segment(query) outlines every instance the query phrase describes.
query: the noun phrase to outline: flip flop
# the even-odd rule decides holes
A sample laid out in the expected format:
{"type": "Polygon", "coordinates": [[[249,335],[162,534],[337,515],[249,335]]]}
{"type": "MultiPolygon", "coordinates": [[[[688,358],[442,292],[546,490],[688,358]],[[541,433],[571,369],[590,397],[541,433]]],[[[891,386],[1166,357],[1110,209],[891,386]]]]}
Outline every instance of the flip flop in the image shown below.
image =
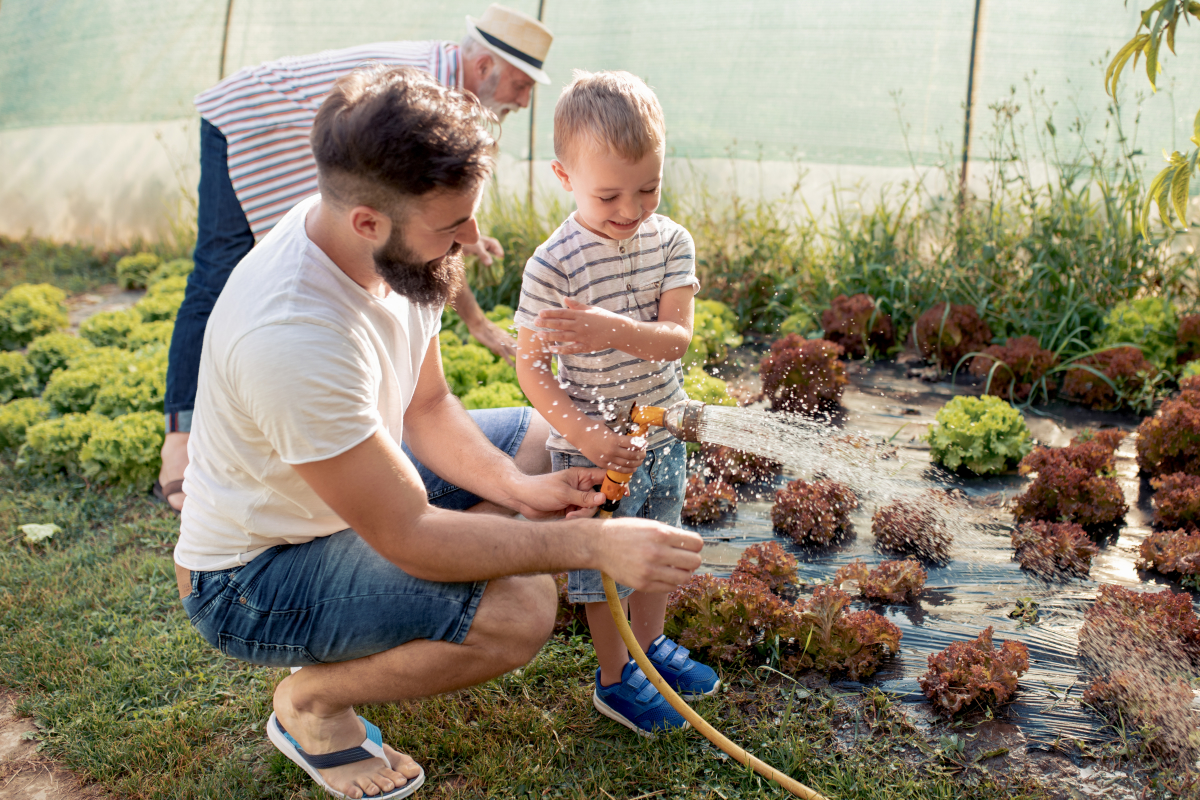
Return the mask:
{"type": "MultiPolygon", "coordinates": [[[[303,769],[324,790],[335,797],[348,798],[345,794],[330,787],[320,774],[319,769],[326,769],[376,758],[382,759],[391,768],[382,745],[382,738],[379,728],[359,715],[368,736],[360,746],[328,754],[310,755],[305,752],[279,722],[273,712],[266,725],[269,739],[284,755],[303,769]]],[[[424,784],[425,774],[422,768],[420,775],[410,779],[402,786],[363,800],[396,800],[410,795],[424,784]]]]}
{"type": "Polygon", "coordinates": [[[168,499],[172,494],[181,493],[184,481],[180,479],[173,481],[169,481],[165,486],[156,480],[153,486],[152,491],[153,495],[172,510],[176,515],[180,515],[181,511],[171,506],[168,499]]]}

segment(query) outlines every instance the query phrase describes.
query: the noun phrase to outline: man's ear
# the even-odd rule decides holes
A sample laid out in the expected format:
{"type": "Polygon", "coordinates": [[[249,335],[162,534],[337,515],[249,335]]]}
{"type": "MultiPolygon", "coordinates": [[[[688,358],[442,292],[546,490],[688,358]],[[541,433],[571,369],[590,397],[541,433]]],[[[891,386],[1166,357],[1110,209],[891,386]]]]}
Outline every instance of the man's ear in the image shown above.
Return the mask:
{"type": "Polygon", "coordinates": [[[551,168],[557,178],[558,178],[563,189],[568,192],[573,192],[570,182],[570,178],[565,169],[565,166],[557,159],[551,162],[551,168]]]}
{"type": "Polygon", "coordinates": [[[487,77],[495,67],[495,60],[493,56],[487,53],[482,53],[474,62],[471,67],[476,74],[476,78],[481,81],[487,77]]]}
{"type": "Polygon", "coordinates": [[[349,213],[349,220],[354,233],[377,246],[387,241],[390,235],[391,221],[389,217],[368,206],[362,205],[353,208],[349,213]]]}

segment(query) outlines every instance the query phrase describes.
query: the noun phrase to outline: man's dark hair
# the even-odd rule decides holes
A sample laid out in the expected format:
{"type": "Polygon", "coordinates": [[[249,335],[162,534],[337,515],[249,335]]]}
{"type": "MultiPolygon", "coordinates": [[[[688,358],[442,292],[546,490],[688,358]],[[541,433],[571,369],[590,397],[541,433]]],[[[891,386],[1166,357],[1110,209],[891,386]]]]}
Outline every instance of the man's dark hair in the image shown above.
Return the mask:
{"type": "Polygon", "coordinates": [[[442,86],[431,75],[415,68],[373,66],[356,70],[338,79],[317,113],[310,139],[318,170],[318,181],[323,197],[344,208],[363,204],[387,214],[400,202],[439,189],[462,191],[474,189],[492,173],[495,142],[487,127],[493,117],[471,94],[442,86]]]}

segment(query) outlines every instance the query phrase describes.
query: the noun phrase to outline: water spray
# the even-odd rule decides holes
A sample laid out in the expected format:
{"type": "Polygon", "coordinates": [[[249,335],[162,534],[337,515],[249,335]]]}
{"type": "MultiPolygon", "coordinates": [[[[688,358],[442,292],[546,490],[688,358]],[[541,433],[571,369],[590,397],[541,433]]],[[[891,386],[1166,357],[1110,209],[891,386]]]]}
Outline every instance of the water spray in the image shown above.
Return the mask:
{"type": "MultiPolygon", "coordinates": [[[[637,641],[629,625],[613,579],[602,571],[602,579],[608,605],[617,628],[628,650],[649,680],[667,700],[672,707],[712,743],[741,764],[750,767],[761,776],[777,783],[796,796],[809,800],[827,800],[824,796],[772,767],[749,753],[711,726],[678,695],[660,675],[637,641]]],[[[651,426],[662,427],[682,442],[699,442],[700,425],[706,404],[693,400],[685,400],[666,408],[630,404],[624,421],[632,425],[634,434],[643,437],[651,426]]],[[[632,475],[609,469],[600,490],[607,500],[598,513],[601,518],[609,518],[617,509],[632,475]]]]}

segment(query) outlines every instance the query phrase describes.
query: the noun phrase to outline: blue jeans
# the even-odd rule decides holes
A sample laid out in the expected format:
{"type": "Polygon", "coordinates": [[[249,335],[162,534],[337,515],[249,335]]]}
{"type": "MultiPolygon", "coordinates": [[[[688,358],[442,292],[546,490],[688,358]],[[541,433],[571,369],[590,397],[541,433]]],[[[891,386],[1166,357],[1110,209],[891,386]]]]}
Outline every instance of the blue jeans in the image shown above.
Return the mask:
{"type": "MultiPolygon", "coordinates": [[[[264,666],[289,667],[345,661],[389,650],[418,638],[461,643],[467,635],[487,582],[441,583],[414,578],[376,552],[355,531],[348,529],[301,544],[275,546],[242,566],[224,570],[191,573],[191,593],[181,601],[193,625],[204,638],[230,657],[264,666]]],[[[530,408],[505,408],[470,413],[492,443],[512,457],[523,440],[532,416],[530,408]]],[[[417,463],[433,505],[458,511],[476,504],[480,498],[437,477],[417,463]]]]}
{"type": "Polygon", "coordinates": [[[178,313],[170,346],[164,405],[168,432],[191,430],[191,413],[194,408],[202,343],[209,316],[234,267],[254,247],[254,236],[233,188],[228,172],[226,139],[216,127],[202,118],[200,136],[200,173],[197,240],[193,256],[195,267],[188,280],[185,297],[178,313]]]}
{"type": "MultiPolygon", "coordinates": [[[[683,442],[672,441],[647,453],[645,461],[634,474],[629,485],[630,494],[622,499],[614,517],[638,517],[655,520],[679,527],[685,498],[686,476],[686,447],[683,442]]],[[[573,603],[592,603],[606,601],[599,570],[579,570],[568,572],[568,600],[573,603]]],[[[552,470],[558,471],[571,467],[594,467],[593,463],[581,454],[552,452],[552,470]]],[[[632,588],[617,584],[619,596],[625,598],[634,592],[632,588]]]]}

